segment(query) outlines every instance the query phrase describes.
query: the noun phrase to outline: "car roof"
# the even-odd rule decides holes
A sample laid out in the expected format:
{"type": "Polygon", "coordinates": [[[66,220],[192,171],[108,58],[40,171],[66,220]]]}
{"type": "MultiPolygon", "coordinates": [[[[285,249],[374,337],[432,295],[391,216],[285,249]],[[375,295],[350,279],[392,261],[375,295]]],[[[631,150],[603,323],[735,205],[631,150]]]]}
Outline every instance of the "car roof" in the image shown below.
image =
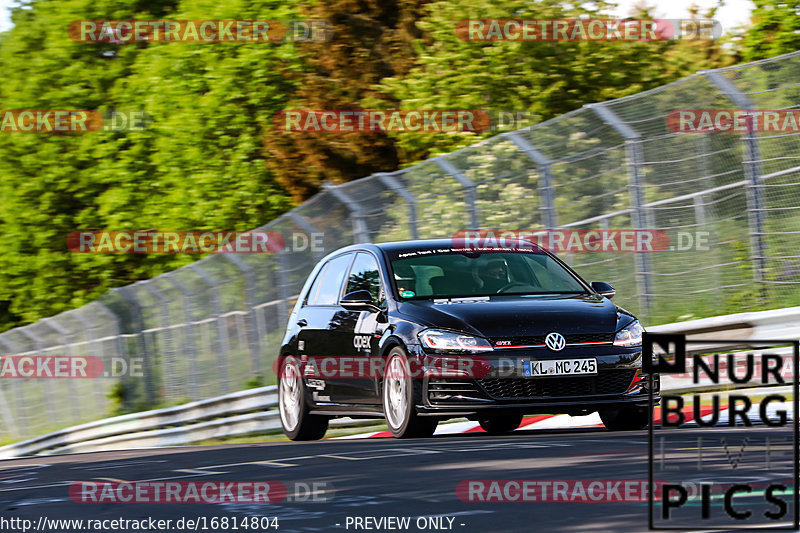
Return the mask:
{"type": "MultiPolygon", "coordinates": [[[[337,250],[335,253],[360,250],[380,250],[386,252],[391,252],[417,250],[449,248],[458,248],[465,245],[458,242],[464,238],[453,237],[455,238],[422,239],[414,240],[397,241],[378,243],[368,243],[351,245],[337,250]]],[[[526,247],[530,247],[532,251],[546,251],[530,241],[521,240],[519,242],[524,243],[526,247]]]]}

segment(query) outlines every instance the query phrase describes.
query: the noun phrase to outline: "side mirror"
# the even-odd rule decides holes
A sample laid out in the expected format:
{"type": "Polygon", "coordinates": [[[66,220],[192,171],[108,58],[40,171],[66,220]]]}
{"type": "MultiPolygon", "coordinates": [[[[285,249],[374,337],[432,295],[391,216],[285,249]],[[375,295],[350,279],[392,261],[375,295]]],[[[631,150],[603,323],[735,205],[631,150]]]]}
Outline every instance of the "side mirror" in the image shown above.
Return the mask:
{"type": "Polygon", "coordinates": [[[373,303],[372,296],[370,292],[366,290],[358,290],[347,294],[341,299],[341,304],[345,309],[357,311],[367,310],[373,312],[379,312],[382,310],[373,303]]]}
{"type": "Polygon", "coordinates": [[[594,281],[589,284],[595,292],[610,299],[614,296],[616,291],[610,284],[603,282],[598,281],[594,281]]]}

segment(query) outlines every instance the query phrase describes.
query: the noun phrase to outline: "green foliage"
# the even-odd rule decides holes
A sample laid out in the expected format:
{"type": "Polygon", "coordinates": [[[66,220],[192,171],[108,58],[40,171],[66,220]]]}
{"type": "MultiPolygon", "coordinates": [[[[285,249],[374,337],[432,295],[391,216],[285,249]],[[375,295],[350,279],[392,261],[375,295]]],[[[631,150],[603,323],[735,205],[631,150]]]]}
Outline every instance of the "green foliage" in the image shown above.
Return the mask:
{"type": "MultiPolygon", "coordinates": [[[[557,0],[545,0],[534,3],[518,0],[488,6],[483,0],[438,0],[427,5],[427,15],[419,24],[431,42],[417,41],[418,62],[407,76],[385,79],[382,85],[403,103],[402,108],[429,109],[477,109],[525,111],[544,120],[566,113],[588,103],[599,102],[632,94],[667,83],[705,68],[723,65],[713,43],[672,41],[652,42],[575,41],[571,42],[497,41],[478,42],[462,40],[454,31],[457,21],[472,18],[499,18],[558,19],[578,17],[605,18],[610,9],[610,3],[575,4],[557,0]]],[[[450,135],[409,133],[393,133],[404,151],[404,162],[411,162],[466,146],[495,133],[450,135]]]]}
{"type": "Polygon", "coordinates": [[[257,374],[245,381],[244,385],[244,389],[250,389],[257,388],[265,386],[265,382],[263,376],[257,374]]]}
{"type": "Polygon", "coordinates": [[[110,288],[157,275],[192,261],[192,256],[71,254],[66,251],[66,235],[79,229],[246,230],[263,224],[287,209],[291,203],[266,167],[261,142],[263,129],[274,114],[284,106],[293,86],[279,71],[297,61],[295,45],[279,43],[223,43],[218,45],[177,43],[118,44],[77,43],[67,38],[67,23],[80,19],[204,19],[298,19],[297,12],[276,2],[241,1],[231,2],[117,2],[94,6],[78,0],[55,3],[35,2],[32,9],[15,9],[13,29],[2,35],[0,95],[3,109],[84,109],[145,111],[153,120],[145,131],[72,133],[3,133],[0,137],[0,232],[0,302],[1,329],[71,309],[92,300],[110,288]]]}
{"type": "Polygon", "coordinates": [[[741,42],[740,54],[743,60],[750,61],[762,59],[800,50],[800,0],[754,0],[755,7],[751,14],[751,22],[741,42]]]}

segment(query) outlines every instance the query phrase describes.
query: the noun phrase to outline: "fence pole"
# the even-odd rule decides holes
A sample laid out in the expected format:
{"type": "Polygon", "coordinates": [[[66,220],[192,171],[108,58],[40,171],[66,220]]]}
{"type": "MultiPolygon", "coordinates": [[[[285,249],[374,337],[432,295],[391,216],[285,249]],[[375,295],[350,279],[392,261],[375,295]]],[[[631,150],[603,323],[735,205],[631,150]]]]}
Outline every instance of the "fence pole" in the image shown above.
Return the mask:
{"type": "Polygon", "coordinates": [[[254,296],[256,288],[256,283],[253,269],[249,266],[240,258],[232,254],[222,254],[223,257],[234,265],[242,274],[245,280],[245,297],[248,314],[250,318],[250,327],[246,327],[246,332],[249,350],[251,355],[251,362],[253,375],[262,375],[262,367],[258,350],[259,340],[265,336],[259,329],[255,306],[254,296]]]}
{"type": "Polygon", "coordinates": [[[382,183],[395,192],[407,202],[409,214],[409,227],[412,239],[419,239],[418,233],[416,207],[416,201],[414,195],[395,178],[395,174],[403,172],[401,170],[394,173],[378,173],[374,174],[382,183]]]}
{"type": "MultiPolygon", "coordinates": [[[[744,132],[742,137],[746,160],[742,162],[746,180],[748,184],[747,189],[748,220],[751,246],[753,251],[754,266],[753,279],[758,283],[764,281],[766,253],[766,247],[763,240],[764,212],[764,203],[761,188],[761,173],[758,141],[754,131],[744,132]]],[[[755,106],[748,96],[742,92],[726,77],[721,72],[714,70],[706,70],[701,73],[739,108],[750,111],[755,110],[755,106]]],[[[747,123],[752,125],[751,120],[747,123]]]]}
{"type": "Polygon", "coordinates": [[[122,330],[119,316],[114,313],[110,308],[98,301],[95,301],[87,305],[95,307],[103,314],[110,318],[110,322],[112,326],[117,355],[121,358],[125,360],[129,370],[132,368],[130,358],[127,352],[127,347],[122,336],[122,330]]]}
{"type": "MultiPolygon", "coordinates": [[[[55,317],[49,317],[41,320],[41,322],[54,331],[64,340],[65,356],[72,357],[71,344],[66,344],[66,339],[72,335],[68,330],[58,323],[55,317]]],[[[72,398],[69,400],[72,416],[74,420],[80,420],[81,414],[79,395],[76,388],[74,379],[67,379],[67,387],[72,398]]],[[[99,379],[95,377],[91,379],[99,379]]]]}
{"type": "Polygon", "coordinates": [[[218,361],[219,381],[221,384],[221,393],[225,395],[229,390],[227,367],[229,356],[229,350],[227,332],[225,328],[224,319],[221,315],[221,306],[219,288],[212,277],[196,262],[187,265],[210,286],[212,290],[212,304],[214,308],[214,313],[216,317],[217,336],[219,351],[218,361]]]}
{"type": "Polygon", "coordinates": [[[552,185],[551,162],[539,151],[517,132],[510,132],[503,135],[510,139],[523,153],[537,165],[538,173],[540,177],[540,188],[542,192],[540,199],[541,207],[544,214],[543,221],[546,229],[553,229],[557,227],[557,218],[554,205],[554,201],[552,185]]]}
{"type": "Polygon", "coordinates": [[[363,212],[359,204],[347,195],[336,186],[329,182],[325,182],[322,189],[332,194],[331,195],[340,202],[349,210],[353,224],[353,233],[354,243],[370,243],[369,233],[365,222],[363,212]]]}
{"type": "MultiPolygon", "coordinates": [[[[603,104],[593,104],[586,106],[595,113],[598,117],[615,130],[625,139],[625,153],[628,170],[632,224],[635,230],[641,230],[646,228],[648,219],[644,206],[644,197],[642,185],[643,169],[642,171],[643,157],[640,136],[635,130],[623,121],[610,109],[603,104]]],[[[636,271],[640,306],[643,313],[649,318],[652,293],[651,286],[651,270],[650,257],[646,252],[635,253],[636,271]]]]}
{"type": "Polygon", "coordinates": [[[136,298],[129,293],[130,286],[116,288],[112,288],[111,291],[119,296],[128,303],[131,309],[132,327],[132,331],[136,336],[136,342],[139,353],[143,360],[143,367],[146,399],[148,404],[155,404],[156,398],[154,378],[151,358],[148,352],[144,329],[144,322],[140,304],[136,298]]]}
{"type": "MultiPolygon", "coordinates": [[[[0,380],[0,412],[11,437],[17,439],[24,438],[16,419],[11,411],[10,405],[5,396],[3,388],[3,384],[6,380],[0,380]]],[[[8,343],[0,336],[0,343],[8,348],[10,353],[14,352],[13,346],[8,343]]],[[[21,414],[21,407],[25,401],[17,397],[17,409],[21,414]]],[[[19,386],[18,380],[13,380],[15,388],[19,386]]],[[[21,422],[24,417],[19,417],[21,422]]]]}
{"type": "MultiPolygon", "coordinates": [[[[320,231],[304,217],[293,210],[286,213],[286,216],[295,223],[303,230],[307,232],[312,238],[314,234],[323,234],[324,239],[324,233],[320,231]]],[[[317,262],[324,256],[325,252],[324,250],[317,250],[312,244],[314,239],[309,239],[309,246],[315,261],[317,262]]]]}
{"type": "Polygon", "coordinates": [[[184,320],[186,324],[186,349],[189,359],[189,369],[190,383],[184,389],[184,393],[188,393],[189,399],[194,400],[199,399],[199,378],[197,368],[197,349],[195,341],[195,325],[193,322],[193,311],[194,309],[192,297],[194,293],[184,284],[170,275],[165,275],[166,279],[182,293],[183,298],[184,320]]]}
{"type": "MultiPolygon", "coordinates": [[[[165,389],[165,399],[172,399],[177,397],[176,391],[178,388],[177,383],[178,377],[175,371],[175,366],[174,362],[175,354],[174,345],[172,341],[172,332],[171,328],[172,322],[169,311],[169,299],[166,298],[163,293],[154,286],[152,280],[136,282],[134,285],[141,285],[157,299],[160,307],[161,325],[161,332],[164,336],[163,343],[164,349],[163,353],[164,355],[162,363],[164,370],[163,382],[165,389]]],[[[158,346],[157,339],[154,345],[158,346]]]]}
{"type": "Polygon", "coordinates": [[[467,229],[478,230],[479,226],[476,202],[476,184],[466,176],[449,161],[441,157],[436,157],[433,160],[438,167],[451,176],[464,188],[466,195],[466,199],[470,220],[471,227],[467,229]]]}
{"type": "MultiPolygon", "coordinates": [[[[83,329],[83,337],[87,347],[87,351],[91,351],[92,355],[102,360],[105,368],[105,363],[106,359],[100,348],[97,344],[91,337],[89,332],[93,329],[92,325],[86,318],[82,316],[79,308],[68,312],[70,316],[80,323],[83,329]]],[[[106,407],[106,399],[103,388],[98,380],[94,379],[94,388],[95,403],[100,411],[105,411],[106,407]]]]}
{"type": "MultiPolygon", "coordinates": [[[[42,355],[43,347],[42,339],[38,336],[28,331],[27,327],[21,327],[16,330],[34,343],[36,354],[40,356],[42,355]]],[[[46,407],[49,413],[55,413],[55,405],[53,400],[51,388],[44,384],[43,384],[42,388],[46,404],[46,407]]]]}
{"type": "Polygon", "coordinates": [[[278,312],[280,316],[278,318],[278,324],[279,328],[285,329],[286,325],[283,321],[288,319],[290,312],[289,305],[290,293],[289,289],[287,252],[282,250],[277,253],[278,268],[276,269],[279,293],[279,300],[280,300],[278,312]]]}

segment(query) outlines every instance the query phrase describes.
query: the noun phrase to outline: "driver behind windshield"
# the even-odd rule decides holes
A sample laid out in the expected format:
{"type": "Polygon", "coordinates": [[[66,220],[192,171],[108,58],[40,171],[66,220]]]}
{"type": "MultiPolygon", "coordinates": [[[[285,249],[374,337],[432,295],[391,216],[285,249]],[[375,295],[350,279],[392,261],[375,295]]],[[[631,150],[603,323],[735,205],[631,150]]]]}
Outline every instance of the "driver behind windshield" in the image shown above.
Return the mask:
{"type": "Polygon", "coordinates": [[[482,287],[484,291],[491,292],[496,292],[502,288],[509,284],[508,266],[504,258],[490,260],[484,269],[479,273],[479,277],[482,282],[482,287]]]}

